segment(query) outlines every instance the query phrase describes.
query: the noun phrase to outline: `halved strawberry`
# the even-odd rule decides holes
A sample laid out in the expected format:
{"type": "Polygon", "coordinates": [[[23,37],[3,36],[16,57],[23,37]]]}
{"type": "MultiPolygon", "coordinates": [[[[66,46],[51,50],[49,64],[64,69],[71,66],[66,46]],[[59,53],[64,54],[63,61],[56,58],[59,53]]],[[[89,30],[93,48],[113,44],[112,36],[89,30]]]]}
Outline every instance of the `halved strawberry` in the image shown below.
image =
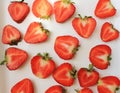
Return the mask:
{"type": "Polygon", "coordinates": [[[70,18],[71,18],[71,17],[74,13],[76,9],[76,8],[72,2],[70,1],[72,0],[62,0],[54,2],[54,11],[56,22],[61,23],[65,22],[66,21],[70,18]]]}
{"type": "Polygon", "coordinates": [[[105,18],[113,16],[116,14],[116,10],[114,6],[112,4],[110,0],[99,0],[97,4],[94,12],[97,17],[101,18],[105,18]]]}
{"type": "Polygon", "coordinates": [[[10,70],[15,70],[22,66],[26,61],[28,57],[28,56],[27,52],[21,49],[13,47],[11,47],[7,49],[5,53],[5,60],[0,63],[0,65],[2,65],[6,63],[7,68],[10,70]]]}
{"type": "Polygon", "coordinates": [[[53,73],[53,76],[54,80],[60,84],[64,85],[65,86],[72,86],[74,82],[77,70],[76,72],[75,67],[74,69],[70,63],[64,63],[60,65],[59,65],[53,73]]]}
{"type": "Polygon", "coordinates": [[[66,93],[66,90],[60,85],[54,85],[50,87],[44,92],[47,93],[66,93]]]}
{"type": "Polygon", "coordinates": [[[51,75],[54,70],[56,66],[55,63],[51,58],[52,57],[49,57],[48,53],[46,53],[43,55],[42,56],[39,52],[39,54],[35,56],[31,59],[31,68],[34,75],[40,78],[46,78],[51,75]]]}
{"type": "Polygon", "coordinates": [[[17,45],[19,41],[20,43],[21,40],[21,32],[15,27],[11,25],[7,25],[3,28],[2,39],[2,43],[12,45],[17,45]]]}
{"type": "Polygon", "coordinates": [[[23,2],[25,1],[23,0],[19,1],[15,1],[10,4],[9,3],[8,10],[8,11],[10,15],[15,22],[19,23],[23,22],[25,18],[26,18],[29,13],[30,9],[27,3],[23,2]]]}
{"type": "Polygon", "coordinates": [[[89,58],[92,64],[97,68],[102,70],[108,68],[108,67],[110,64],[111,56],[110,58],[111,54],[111,49],[108,45],[102,44],[98,45],[97,45],[90,50],[89,58]]]}
{"type": "Polygon", "coordinates": [[[116,90],[118,90],[120,86],[120,81],[118,77],[114,76],[107,76],[100,78],[97,86],[98,92],[99,93],[116,93],[116,90]]]}
{"type": "Polygon", "coordinates": [[[27,78],[24,78],[24,79],[16,83],[11,89],[11,93],[34,93],[34,89],[33,84],[31,80],[27,78]]]}
{"type": "Polygon", "coordinates": [[[78,72],[78,77],[77,75],[79,83],[81,87],[88,87],[96,85],[98,81],[99,77],[99,73],[95,70],[94,70],[92,65],[89,65],[89,68],[80,68],[78,72]]]}
{"type": "Polygon", "coordinates": [[[84,88],[80,90],[76,90],[77,93],[93,93],[93,91],[89,88],[84,88]]]}
{"type": "Polygon", "coordinates": [[[101,39],[105,42],[113,41],[114,40],[118,38],[119,36],[119,31],[118,30],[114,28],[112,24],[108,22],[105,22],[102,27],[101,30],[101,34],[100,32],[101,39]]]}
{"type": "Polygon", "coordinates": [[[34,43],[32,44],[37,43],[43,42],[47,40],[49,35],[49,31],[48,30],[43,28],[42,24],[43,23],[34,22],[30,23],[30,24],[25,34],[24,39],[27,43],[34,43]]]}
{"type": "Polygon", "coordinates": [[[39,18],[46,19],[47,19],[51,16],[53,12],[53,8],[49,1],[47,0],[34,0],[32,7],[32,11],[35,16],[39,18]]]}
{"type": "Polygon", "coordinates": [[[71,59],[73,58],[75,54],[78,49],[79,45],[79,40],[75,37],[68,35],[64,35],[66,36],[58,36],[55,41],[54,48],[55,52],[57,53],[59,57],[66,60],[71,59]]]}
{"type": "Polygon", "coordinates": [[[75,30],[81,37],[86,38],[90,37],[94,31],[96,26],[96,20],[92,17],[88,16],[90,17],[86,16],[83,18],[82,18],[80,14],[79,17],[75,17],[72,21],[72,25],[75,30]]]}

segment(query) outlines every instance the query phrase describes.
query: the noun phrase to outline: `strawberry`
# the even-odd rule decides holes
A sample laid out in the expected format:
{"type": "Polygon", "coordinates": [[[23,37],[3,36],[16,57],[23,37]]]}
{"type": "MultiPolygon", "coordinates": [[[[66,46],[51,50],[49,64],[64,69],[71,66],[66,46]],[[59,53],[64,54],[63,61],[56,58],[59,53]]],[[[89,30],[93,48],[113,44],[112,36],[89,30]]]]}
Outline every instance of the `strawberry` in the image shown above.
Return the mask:
{"type": "Polygon", "coordinates": [[[19,41],[20,43],[21,39],[21,32],[15,27],[11,25],[6,25],[3,29],[2,38],[2,42],[5,44],[13,45],[17,45],[19,41]]]}
{"type": "Polygon", "coordinates": [[[24,78],[24,79],[16,83],[11,89],[11,93],[34,93],[34,89],[33,84],[31,80],[27,78],[24,78]]]}
{"type": "Polygon", "coordinates": [[[40,78],[46,78],[51,75],[54,70],[56,66],[55,63],[51,58],[52,57],[49,57],[48,53],[46,53],[43,55],[41,55],[40,53],[38,54],[31,59],[31,68],[34,75],[40,78]]]}
{"type": "Polygon", "coordinates": [[[89,88],[84,88],[80,90],[76,90],[77,93],[93,93],[93,91],[89,88]]]}
{"type": "Polygon", "coordinates": [[[27,43],[33,43],[31,44],[43,42],[47,40],[49,35],[49,31],[48,30],[43,28],[42,23],[34,22],[32,22],[29,26],[25,34],[24,39],[27,43]]]}
{"type": "Polygon", "coordinates": [[[28,56],[27,52],[21,49],[13,47],[11,47],[7,49],[5,53],[5,60],[0,63],[0,65],[2,65],[6,63],[7,68],[10,70],[15,70],[22,66],[26,61],[28,57],[28,56]]]}
{"type": "Polygon", "coordinates": [[[90,37],[94,31],[96,26],[96,20],[92,17],[88,16],[90,17],[86,16],[83,18],[79,15],[79,17],[75,17],[72,21],[72,25],[74,29],[81,37],[86,38],[90,37]]]}
{"type": "Polygon", "coordinates": [[[101,30],[101,34],[100,32],[101,39],[105,42],[113,41],[114,40],[118,38],[119,36],[119,31],[118,30],[114,28],[112,24],[108,22],[105,22],[102,27],[101,30]]]}
{"type": "Polygon", "coordinates": [[[23,0],[19,1],[13,1],[10,5],[9,3],[8,10],[8,11],[10,15],[15,22],[19,23],[23,22],[25,18],[26,18],[30,11],[30,9],[27,3],[23,2],[25,1],[23,0]]]}
{"type": "Polygon", "coordinates": [[[44,92],[47,93],[66,93],[66,91],[62,86],[58,85],[54,85],[50,87],[44,92]]]}
{"type": "Polygon", "coordinates": [[[53,8],[49,1],[47,0],[34,0],[32,7],[32,11],[34,15],[38,18],[44,19],[48,19],[52,14],[53,12],[53,8]]]}
{"type": "Polygon", "coordinates": [[[76,72],[75,68],[73,68],[71,64],[66,62],[67,63],[64,63],[58,66],[54,72],[53,71],[53,76],[54,80],[60,84],[62,84],[64,86],[72,86],[74,82],[77,70],[76,72]]]}
{"type": "Polygon", "coordinates": [[[54,10],[55,18],[56,22],[61,23],[65,22],[66,21],[70,18],[71,18],[74,13],[76,9],[76,8],[71,1],[72,0],[62,0],[54,2],[54,8],[53,6],[54,10]]]}
{"type": "Polygon", "coordinates": [[[58,36],[55,41],[54,48],[55,51],[59,57],[66,60],[71,59],[73,58],[75,54],[78,49],[79,45],[79,40],[75,37],[68,35],[64,35],[66,36],[58,36]]]}
{"type": "Polygon", "coordinates": [[[98,72],[94,70],[92,65],[89,65],[89,69],[87,68],[80,68],[78,72],[78,80],[81,87],[88,87],[96,85],[98,81],[99,77],[99,73],[98,72]]]}
{"type": "Polygon", "coordinates": [[[112,4],[110,0],[99,0],[97,4],[94,12],[97,17],[102,18],[107,18],[115,15],[116,14],[116,10],[114,6],[112,4]]]}
{"type": "Polygon", "coordinates": [[[98,92],[99,93],[116,93],[116,90],[118,90],[120,86],[120,79],[119,81],[118,77],[114,76],[106,76],[101,78],[100,78],[97,86],[98,92]]]}
{"type": "Polygon", "coordinates": [[[89,58],[92,64],[97,68],[102,70],[108,68],[109,64],[110,66],[111,54],[111,49],[108,45],[102,44],[98,45],[97,45],[90,50],[89,58]]]}

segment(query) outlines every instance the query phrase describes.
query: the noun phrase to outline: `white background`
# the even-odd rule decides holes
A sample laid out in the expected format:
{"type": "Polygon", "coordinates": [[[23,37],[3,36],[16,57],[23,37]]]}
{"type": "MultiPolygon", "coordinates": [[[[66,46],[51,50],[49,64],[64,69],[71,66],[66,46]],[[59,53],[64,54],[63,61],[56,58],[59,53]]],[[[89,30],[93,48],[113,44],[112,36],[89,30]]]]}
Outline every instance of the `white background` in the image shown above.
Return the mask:
{"type": "MultiPolygon", "coordinates": [[[[117,39],[117,40],[106,43],[102,42],[100,38],[100,30],[103,23],[107,21],[107,22],[111,22],[114,26],[114,27],[120,31],[120,7],[119,0],[111,0],[111,1],[117,10],[117,11],[116,15],[110,18],[104,19],[100,19],[95,16],[94,15],[94,10],[98,0],[71,0],[75,3],[76,9],[76,11],[74,15],[66,22],[61,24],[62,23],[56,23],[55,18],[54,20],[54,15],[52,15],[50,20],[42,20],[37,18],[33,15],[31,9],[30,11],[30,12],[26,19],[20,24],[15,23],[11,18],[8,12],[8,5],[10,4],[10,0],[1,0],[0,3],[0,39],[1,39],[2,34],[2,30],[5,25],[10,24],[16,27],[21,31],[23,36],[25,36],[24,35],[29,24],[34,21],[42,22],[43,26],[51,32],[49,40],[46,42],[38,44],[28,44],[23,40],[16,46],[14,46],[22,49],[27,51],[29,55],[29,59],[27,61],[22,67],[17,70],[13,71],[9,71],[6,67],[4,64],[4,66],[0,66],[0,93],[10,93],[10,90],[13,85],[24,78],[28,78],[32,80],[34,85],[35,91],[35,93],[44,93],[45,90],[49,87],[53,85],[57,84],[51,76],[46,79],[40,79],[33,75],[31,71],[30,62],[31,58],[38,53],[48,52],[53,59],[56,63],[58,65],[63,64],[61,63],[67,62],[71,63],[78,70],[82,67],[87,67],[90,63],[89,59],[88,58],[90,49],[96,45],[100,44],[104,44],[109,45],[112,49],[112,57],[111,64],[108,69],[104,70],[100,70],[95,68],[100,74],[100,77],[111,75],[114,75],[120,77],[120,38],[117,39]],[[55,52],[53,47],[55,38],[61,35],[71,35],[77,37],[79,40],[81,45],[78,52],[72,60],[63,60],[57,56],[55,52]],[[72,19],[76,16],[78,15],[76,14],[80,14],[84,17],[85,16],[92,16],[96,19],[97,23],[96,29],[95,30],[91,37],[87,39],[85,39],[79,36],[74,30],[71,24],[72,19]]],[[[67,93],[77,93],[73,90],[76,89],[82,89],[79,85],[78,81],[76,78],[74,85],[70,87],[64,87],[67,89],[67,93]]],[[[12,46],[2,44],[0,40],[0,62],[4,59],[4,53],[6,48],[7,48],[12,46]]],[[[27,2],[30,7],[30,10],[33,2],[33,0],[25,0],[25,2],[27,2]]],[[[89,87],[95,92],[93,93],[97,93],[96,86],[92,86],[94,87],[89,87]]],[[[52,4],[57,0],[49,0],[52,4]]],[[[120,90],[116,92],[119,93],[120,91],[120,90]]]]}

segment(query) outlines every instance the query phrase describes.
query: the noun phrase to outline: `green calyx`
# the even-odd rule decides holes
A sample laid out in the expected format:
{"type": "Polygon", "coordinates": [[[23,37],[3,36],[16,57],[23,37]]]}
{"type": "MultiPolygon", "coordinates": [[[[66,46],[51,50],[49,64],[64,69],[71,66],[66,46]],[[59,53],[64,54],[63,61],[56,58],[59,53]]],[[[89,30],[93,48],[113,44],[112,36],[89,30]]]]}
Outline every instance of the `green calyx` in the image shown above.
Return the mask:
{"type": "Polygon", "coordinates": [[[72,52],[74,54],[79,50],[80,44],[79,46],[73,49],[72,52]]]}
{"type": "Polygon", "coordinates": [[[74,78],[76,78],[77,71],[74,66],[73,68],[70,72],[70,75],[74,78]]]}
{"type": "Polygon", "coordinates": [[[7,57],[5,55],[5,60],[4,60],[0,62],[0,65],[4,65],[7,61],[7,57]]]}
{"type": "Polygon", "coordinates": [[[48,53],[44,53],[43,56],[40,52],[38,55],[39,56],[41,56],[43,60],[49,61],[48,60],[52,59],[52,57],[50,57],[48,53]]]}
{"type": "Polygon", "coordinates": [[[83,20],[87,20],[87,19],[92,17],[90,16],[85,16],[83,17],[79,14],[78,13],[79,18],[83,20]]]}
{"type": "Polygon", "coordinates": [[[70,1],[72,0],[61,0],[62,2],[67,4],[74,3],[70,1]]]}

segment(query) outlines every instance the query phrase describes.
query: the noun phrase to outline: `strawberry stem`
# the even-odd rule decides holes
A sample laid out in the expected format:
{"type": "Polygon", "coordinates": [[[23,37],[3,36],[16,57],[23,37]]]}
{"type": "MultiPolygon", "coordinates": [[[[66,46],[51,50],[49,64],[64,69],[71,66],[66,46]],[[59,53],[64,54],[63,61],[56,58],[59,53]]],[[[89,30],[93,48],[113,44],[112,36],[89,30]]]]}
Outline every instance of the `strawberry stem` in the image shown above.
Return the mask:
{"type": "Polygon", "coordinates": [[[0,61],[0,65],[4,65],[6,63],[6,59],[1,62],[0,61]]]}
{"type": "Polygon", "coordinates": [[[90,64],[89,65],[88,71],[92,71],[93,70],[93,66],[94,65],[90,64]]]}

